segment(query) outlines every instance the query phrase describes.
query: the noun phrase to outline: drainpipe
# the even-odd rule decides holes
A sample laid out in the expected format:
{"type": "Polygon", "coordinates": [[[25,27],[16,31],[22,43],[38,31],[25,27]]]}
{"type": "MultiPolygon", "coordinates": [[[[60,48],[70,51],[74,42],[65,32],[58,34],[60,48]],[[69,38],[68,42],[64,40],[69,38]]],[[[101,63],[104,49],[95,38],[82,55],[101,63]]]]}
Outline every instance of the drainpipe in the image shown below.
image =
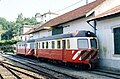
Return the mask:
{"type": "Polygon", "coordinates": [[[86,0],[86,6],[88,4],[88,0],[86,0]]]}
{"type": "Polygon", "coordinates": [[[95,19],[94,21],[93,19],[93,24],[89,23],[92,22],[92,20],[87,21],[87,22],[94,30],[95,35],[96,34],[96,30],[97,30],[96,28],[97,24],[95,19]]]}
{"type": "Polygon", "coordinates": [[[1,39],[1,33],[0,35],[0,41],[1,39]]]}

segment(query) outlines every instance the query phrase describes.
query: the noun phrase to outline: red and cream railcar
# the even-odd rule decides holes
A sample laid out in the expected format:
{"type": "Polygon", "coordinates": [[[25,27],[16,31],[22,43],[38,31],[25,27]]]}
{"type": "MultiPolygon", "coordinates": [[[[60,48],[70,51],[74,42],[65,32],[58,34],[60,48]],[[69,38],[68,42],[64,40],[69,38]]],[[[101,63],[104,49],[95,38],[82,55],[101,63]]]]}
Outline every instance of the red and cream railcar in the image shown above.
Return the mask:
{"type": "Polygon", "coordinates": [[[17,54],[21,54],[26,55],[34,56],[35,42],[34,38],[33,40],[26,41],[18,42],[16,46],[17,46],[17,54]]]}
{"type": "Polygon", "coordinates": [[[25,55],[26,53],[26,46],[27,42],[26,41],[22,42],[24,41],[20,42],[19,41],[16,45],[16,54],[21,54],[25,55]]]}
{"type": "Polygon", "coordinates": [[[97,39],[95,34],[89,31],[79,31],[79,32],[68,34],[56,35],[48,37],[37,39],[35,40],[36,48],[35,46],[35,51],[34,55],[41,58],[46,58],[54,60],[59,60],[65,62],[76,63],[87,64],[91,66],[91,64],[93,64],[97,63],[98,57],[98,48],[97,39]]]}
{"type": "Polygon", "coordinates": [[[36,39],[26,41],[22,42],[18,42],[17,45],[17,54],[21,54],[26,55],[35,56],[39,58],[44,58],[48,59],[57,60],[64,62],[67,62],[81,64],[87,64],[91,66],[92,64],[96,64],[98,59],[98,44],[97,39],[95,34],[89,31],[79,31],[79,32],[67,34],[57,35],[47,37],[36,39]]]}

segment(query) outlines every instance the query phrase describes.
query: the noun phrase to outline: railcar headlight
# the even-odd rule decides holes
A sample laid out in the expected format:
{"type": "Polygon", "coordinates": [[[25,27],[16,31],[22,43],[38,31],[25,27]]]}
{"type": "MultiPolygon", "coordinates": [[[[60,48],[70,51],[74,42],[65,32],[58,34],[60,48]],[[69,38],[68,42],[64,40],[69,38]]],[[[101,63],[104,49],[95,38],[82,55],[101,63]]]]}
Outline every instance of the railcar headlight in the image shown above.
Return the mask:
{"type": "Polygon", "coordinates": [[[90,35],[90,32],[86,33],[89,35],[90,35]]]}

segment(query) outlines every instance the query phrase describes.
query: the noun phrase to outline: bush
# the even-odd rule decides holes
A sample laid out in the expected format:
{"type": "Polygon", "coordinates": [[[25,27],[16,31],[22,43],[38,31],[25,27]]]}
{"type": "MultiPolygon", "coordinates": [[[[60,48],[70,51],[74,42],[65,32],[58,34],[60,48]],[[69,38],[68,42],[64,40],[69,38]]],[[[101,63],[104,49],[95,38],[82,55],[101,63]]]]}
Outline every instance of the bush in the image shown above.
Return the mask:
{"type": "Polygon", "coordinates": [[[17,43],[19,40],[1,40],[0,42],[0,46],[8,45],[12,45],[17,43]]]}
{"type": "Polygon", "coordinates": [[[14,52],[15,48],[13,45],[17,43],[19,40],[1,40],[0,43],[0,50],[4,51],[5,52],[14,52]]]}

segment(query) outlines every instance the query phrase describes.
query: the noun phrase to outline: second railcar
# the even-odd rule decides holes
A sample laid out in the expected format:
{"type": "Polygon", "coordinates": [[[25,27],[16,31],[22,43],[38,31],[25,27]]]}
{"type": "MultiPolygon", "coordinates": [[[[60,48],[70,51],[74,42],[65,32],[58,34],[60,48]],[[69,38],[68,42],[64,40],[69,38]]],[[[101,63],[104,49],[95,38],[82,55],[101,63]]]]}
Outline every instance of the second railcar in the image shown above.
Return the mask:
{"type": "Polygon", "coordinates": [[[34,56],[35,50],[34,51],[35,47],[35,40],[33,39],[31,40],[18,42],[16,45],[17,51],[16,49],[16,54],[26,55],[33,56],[34,56]]]}

